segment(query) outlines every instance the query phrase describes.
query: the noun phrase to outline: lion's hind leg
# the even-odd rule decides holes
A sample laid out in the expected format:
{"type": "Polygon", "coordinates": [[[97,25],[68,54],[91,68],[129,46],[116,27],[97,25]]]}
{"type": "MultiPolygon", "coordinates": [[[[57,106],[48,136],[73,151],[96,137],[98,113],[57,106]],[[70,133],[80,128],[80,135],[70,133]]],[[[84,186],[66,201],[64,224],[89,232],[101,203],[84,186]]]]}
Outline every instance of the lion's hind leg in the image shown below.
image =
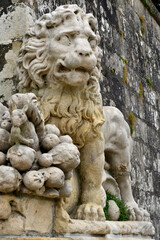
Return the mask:
{"type": "Polygon", "coordinates": [[[149,220],[149,215],[147,211],[141,208],[139,208],[133,197],[131,186],[130,174],[131,170],[131,165],[130,161],[132,150],[132,140],[130,135],[130,131],[129,127],[124,118],[121,112],[117,109],[113,107],[107,107],[103,110],[106,117],[106,122],[104,127],[105,145],[105,156],[106,160],[110,167],[109,171],[116,181],[120,190],[121,199],[122,199],[128,208],[130,215],[130,220],[147,221],[149,220]]]}

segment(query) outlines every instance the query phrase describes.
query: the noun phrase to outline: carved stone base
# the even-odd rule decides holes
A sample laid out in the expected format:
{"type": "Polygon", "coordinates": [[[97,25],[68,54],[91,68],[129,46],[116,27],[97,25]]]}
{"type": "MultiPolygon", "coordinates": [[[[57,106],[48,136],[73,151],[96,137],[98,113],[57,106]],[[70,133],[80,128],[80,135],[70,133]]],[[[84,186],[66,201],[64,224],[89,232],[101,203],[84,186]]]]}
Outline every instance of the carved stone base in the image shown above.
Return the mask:
{"type": "MultiPolygon", "coordinates": [[[[102,235],[111,234],[118,235],[127,235],[153,236],[154,234],[154,229],[151,223],[152,222],[134,221],[125,221],[121,222],[115,221],[110,221],[102,222],[94,221],[78,220],[70,219],[68,223],[62,224],[62,222],[59,222],[59,224],[55,224],[54,227],[54,232],[57,233],[62,233],[60,234],[69,233],[74,234],[76,233],[81,234],[102,235]]],[[[147,237],[144,237],[140,239],[144,239],[147,237]]],[[[133,236],[132,237],[131,239],[133,239],[133,236]]],[[[108,235],[107,236],[108,239],[108,235]]]]}
{"type": "MultiPolygon", "coordinates": [[[[15,238],[4,238],[7,240],[107,240],[105,239],[112,240],[119,240],[117,239],[122,240],[152,240],[154,239],[146,237],[140,236],[136,237],[132,235],[123,237],[124,236],[118,235],[119,236],[110,235],[112,236],[107,235],[102,237],[100,236],[94,237],[96,236],[83,235],[79,236],[81,235],[70,235],[69,237],[53,238],[48,238],[42,237],[36,238],[38,237],[34,237],[30,238],[32,237],[15,238]]],[[[1,237],[0,239],[2,239],[1,237]]]]}
{"type": "Polygon", "coordinates": [[[9,195],[0,195],[0,214],[1,218],[0,223],[0,240],[3,235],[3,237],[19,235],[18,237],[12,239],[23,240],[33,240],[45,239],[45,236],[52,237],[58,237],[61,239],[54,238],[52,239],[58,240],[67,238],[70,240],[76,239],[81,240],[102,240],[106,238],[111,240],[116,239],[124,240],[131,239],[131,240],[138,239],[152,239],[148,236],[154,236],[154,229],[151,222],[137,221],[125,221],[121,222],[117,221],[104,221],[106,222],[96,221],[76,220],[70,218],[66,211],[64,211],[60,202],[55,204],[57,205],[55,212],[54,202],[43,198],[26,196],[15,196],[11,194],[9,195]],[[31,236],[27,238],[26,237],[22,238],[20,236],[25,236],[26,235],[31,236]]]}
{"type": "Polygon", "coordinates": [[[63,239],[68,240],[107,240],[105,239],[110,240],[154,240],[154,239],[146,237],[141,236],[135,237],[134,235],[124,236],[124,237],[121,235],[106,235],[102,237],[100,236],[94,236],[90,235],[90,236],[85,235],[79,236],[81,235],[70,235],[71,236],[67,238],[63,237],[65,238],[56,239],[58,238],[53,239],[55,238],[52,239],[56,240],[62,240],[60,239],[65,240],[63,239]]]}
{"type": "Polygon", "coordinates": [[[19,235],[31,232],[36,232],[37,236],[41,234],[48,234],[51,232],[52,228],[52,224],[54,208],[54,202],[53,200],[51,201],[43,198],[23,196],[15,196],[11,194],[9,195],[10,194],[6,195],[0,195],[0,219],[1,217],[0,224],[0,236],[15,235],[19,235]]]}

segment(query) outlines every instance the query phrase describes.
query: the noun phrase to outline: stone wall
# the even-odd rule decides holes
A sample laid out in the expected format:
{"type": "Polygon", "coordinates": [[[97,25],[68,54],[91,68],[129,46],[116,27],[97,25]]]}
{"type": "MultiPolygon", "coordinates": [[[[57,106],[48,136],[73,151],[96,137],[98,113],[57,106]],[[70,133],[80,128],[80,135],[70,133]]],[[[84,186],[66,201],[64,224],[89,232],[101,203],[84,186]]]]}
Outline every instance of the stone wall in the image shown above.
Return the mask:
{"type": "Polygon", "coordinates": [[[156,239],[159,240],[160,218],[160,152],[159,148],[160,144],[160,73],[159,65],[160,57],[160,29],[158,24],[140,0],[135,1],[131,0],[121,0],[117,1],[113,0],[56,0],[27,0],[1,0],[0,5],[0,102],[5,103],[11,95],[17,91],[16,64],[17,55],[21,45],[23,35],[30,24],[37,18],[43,14],[51,11],[61,4],[75,3],[88,12],[92,12],[98,19],[100,35],[102,39],[101,43],[101,47],[103,51],[102,68],[102,77],[100,82],[102,91],[104,105],[112,105],[117,107],[122,111],[131,127],[133,133],[134,147],[132,161],[132,181],[134,197],[139,204],[150,212],[152,221],[156,229],[156,239]]]}

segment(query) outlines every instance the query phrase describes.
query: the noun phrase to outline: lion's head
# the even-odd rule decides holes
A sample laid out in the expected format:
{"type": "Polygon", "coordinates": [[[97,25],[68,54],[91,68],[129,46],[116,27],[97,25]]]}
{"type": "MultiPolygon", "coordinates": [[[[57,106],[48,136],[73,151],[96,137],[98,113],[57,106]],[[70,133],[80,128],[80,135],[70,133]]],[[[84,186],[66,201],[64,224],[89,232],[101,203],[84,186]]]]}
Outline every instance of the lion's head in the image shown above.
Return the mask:
{"type": "Polygon", "coordinates": [[[104,121],[101,98],[98,81],[101,69],[100,65],[101,57],[101,51],[98,46],[100,39],[97,28],[97,23],[92,14],[86,14],[76,5],[65,5],[59,7],[53,12],[42,16],[28,31],[25,36],[18,60],[18,73],[20,82],[19,87],[21,92],[34,92],[39,99],[42,112],[46,121],[56,123],[63,134],[68,134],[72,136],[76,144],[82,147],[85,142],[85,138],[91,130],[96,136],[104,121]]]}

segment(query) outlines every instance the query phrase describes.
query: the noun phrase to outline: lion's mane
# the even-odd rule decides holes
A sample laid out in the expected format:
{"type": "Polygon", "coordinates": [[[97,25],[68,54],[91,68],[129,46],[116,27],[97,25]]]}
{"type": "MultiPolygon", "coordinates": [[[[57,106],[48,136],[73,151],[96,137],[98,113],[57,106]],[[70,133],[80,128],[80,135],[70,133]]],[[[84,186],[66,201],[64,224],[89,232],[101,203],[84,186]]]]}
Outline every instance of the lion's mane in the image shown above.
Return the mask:
{"type": "Polygon", "coordinates": [[[48,28],[55,28],[63,23],[65,19],[70,17],[70,15],[74,13],[81,22],[85,18],[87,18],[90,26],[96,35],[99,42],[100,38],[98,34],[96,21],[92,14],[86,14],[76,5],[71,5],[67,7],[63,6],[58,8],[53,12],[42,16],[28,31],[25,36],[23,44],[19,54],[17,71],[20,81],[19,86],[19,92],[34,92],[37,96],[39,100],[41,110],[44,116],[45,121],[49,123],[53,123],[53,118],[58,118],[58,126],[60,129],[62,134],[69,134],[73,139],[75,144],[80,148],[84,146],[86,137],[91,131],[94,136],[100,135],[101,130],[100,129],[104,122],[104,118],[102,108],[102,103],[98,79],[99,81],[101,68],[100,66],[101,56],[101,51],[98,47],[99,54],[96,67],[93,71],[88,82],[83,88],[76,87],[72,87],[68,85],[63,85],[57,81],[54,75],[53,66],[49,63],[46,49],[48,46],[47,38],[49,33],[48,28]]]}

